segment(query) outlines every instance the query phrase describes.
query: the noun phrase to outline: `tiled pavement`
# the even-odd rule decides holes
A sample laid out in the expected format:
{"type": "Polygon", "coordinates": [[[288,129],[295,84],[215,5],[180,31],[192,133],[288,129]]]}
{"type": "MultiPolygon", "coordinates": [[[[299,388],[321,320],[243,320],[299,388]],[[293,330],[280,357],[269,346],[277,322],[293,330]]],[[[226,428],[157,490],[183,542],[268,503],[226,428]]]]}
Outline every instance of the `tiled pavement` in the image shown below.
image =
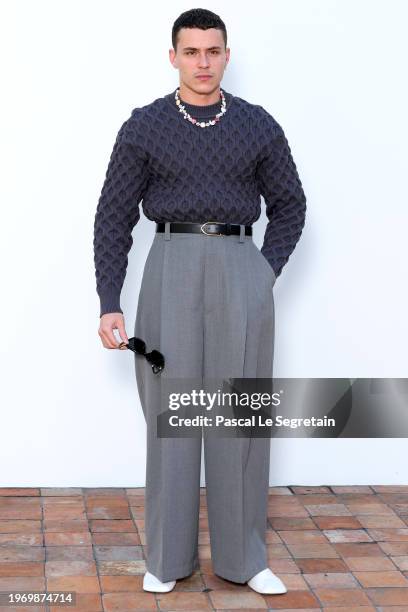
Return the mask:
{"type": "Polygon", "coordinates": [[[0,612],[12,609],[27,612],[69,610],[119,612],[134,610],[278,610],[352,612],[357,611],[408,612],[408,486],[310,486],[270,487],[267,540],[270,567],[286,584],[288,592],[282,595],[259,595],[249,588],[217,577],[212,573],[205,490],[202,488],[199,542],[200,570],[178,582],[173,592],[162,594],[147,593],[142,588],[146,551],[144,533],[144,489],[56,489],[52,488],[0,489],[0,591],[76,591],[78,605],[74,607],[0,607],[0,612]]]}

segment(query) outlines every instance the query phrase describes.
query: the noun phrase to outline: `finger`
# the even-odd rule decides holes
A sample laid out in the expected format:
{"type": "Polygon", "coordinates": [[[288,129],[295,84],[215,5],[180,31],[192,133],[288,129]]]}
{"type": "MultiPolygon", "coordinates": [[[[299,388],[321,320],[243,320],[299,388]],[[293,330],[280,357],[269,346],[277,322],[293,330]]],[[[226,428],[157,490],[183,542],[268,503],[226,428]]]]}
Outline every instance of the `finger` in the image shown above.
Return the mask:
{"type": "Polygon", "coordinates": [[[118,344],[114,336],[113,331],[112,329],[105,326],[101,328],[100,333],[101,339],[104,347],[106,348],[113,349],[117,348],[117,344],[118,344]]]}
{"type": "Polygon", "coordinates": [[[117,321],[117,327],[120,337],[122,341],[128,343],[128,337],[125,329],[125,325],[124,318],[123,318],[117,321]]]}

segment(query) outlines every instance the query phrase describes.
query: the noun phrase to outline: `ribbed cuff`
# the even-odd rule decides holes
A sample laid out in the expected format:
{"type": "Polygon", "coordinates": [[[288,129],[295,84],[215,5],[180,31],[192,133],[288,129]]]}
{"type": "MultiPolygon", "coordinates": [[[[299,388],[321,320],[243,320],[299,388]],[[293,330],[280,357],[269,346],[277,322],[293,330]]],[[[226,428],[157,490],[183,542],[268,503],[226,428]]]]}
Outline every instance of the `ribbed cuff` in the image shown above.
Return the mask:
{"type": "Polygon", "coordinates": [[[120,306],[120,292],[113,286],[107,286],[109,287],[99,288],[98,293],[100,300],[100,317],[108,313],[123,313],[123,312],[120,306]]]}

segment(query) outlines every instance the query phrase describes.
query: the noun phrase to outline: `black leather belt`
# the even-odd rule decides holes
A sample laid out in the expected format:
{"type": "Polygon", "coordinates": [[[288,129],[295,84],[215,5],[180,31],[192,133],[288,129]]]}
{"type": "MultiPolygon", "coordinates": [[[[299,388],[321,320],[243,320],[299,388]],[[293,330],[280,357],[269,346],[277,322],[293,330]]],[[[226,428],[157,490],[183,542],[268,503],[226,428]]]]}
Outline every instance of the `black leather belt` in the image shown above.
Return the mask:
{"type": "MultiPolygon", "coordinates": [[[[185,233],[202,233],[210,236],[233,235],[240,235],[240,225],[213,221],[207,221],[203,223],[181,222],[170,222],[170,232],[185,233]]],[[[165,222],[156,223],[156,232],[165,232],[165,222]]],[[[252,235],[252,225],[245,225],[245,235],[252,235]]]]}

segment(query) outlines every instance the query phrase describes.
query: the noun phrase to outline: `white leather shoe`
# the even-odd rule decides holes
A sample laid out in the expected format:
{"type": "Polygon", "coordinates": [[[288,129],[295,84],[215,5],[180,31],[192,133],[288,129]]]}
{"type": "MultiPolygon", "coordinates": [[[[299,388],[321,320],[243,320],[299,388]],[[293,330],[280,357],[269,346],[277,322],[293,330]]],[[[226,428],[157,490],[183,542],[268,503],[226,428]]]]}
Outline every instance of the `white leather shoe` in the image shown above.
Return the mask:
{"type": "Polygon", "coordinates": [[[175,580],[167,582],[162,582],[154,575],[147,571],[144,576],[143,583],[143,589],[147,591],[156,592],[168,592],[172,590],[176,584],[175,580]]]}
{"type": "Polygon", "coordinates": [[[251,578],[247,583],[252,589],[259,593],[264,594],[282,594],[288,592],[284,584],[279,577],[274,574],[268,567],[251,578]]]}

